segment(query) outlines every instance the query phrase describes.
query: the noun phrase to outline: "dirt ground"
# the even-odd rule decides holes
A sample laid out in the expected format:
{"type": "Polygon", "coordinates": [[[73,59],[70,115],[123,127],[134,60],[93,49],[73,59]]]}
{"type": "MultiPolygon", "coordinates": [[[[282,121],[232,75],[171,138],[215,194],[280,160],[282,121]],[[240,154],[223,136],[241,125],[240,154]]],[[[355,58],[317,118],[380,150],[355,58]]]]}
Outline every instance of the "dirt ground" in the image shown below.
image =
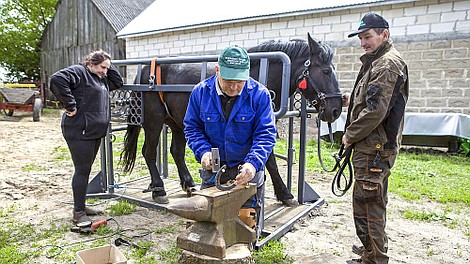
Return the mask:
{"type": "MultiPolygon", "coordinates": [[[[5,210],[14,206],[16,212],[14,217],[22,221],[29,221],[33,224],[40,225],[55,220],[62,223],[71,224],[71,216],[72,206],[63,202],[71,200],[70,178],[72,171],[71,160],[62,161],[59,166],[52,158],[56,148],[67,148],[60,131],[59,114],[42,115],[40,122],[32,122],[32,114],[18,112],[12,117],[0,116],[0,208],[5,210]]],[[[351,245],[358,243],[352,221],[350,192],[344,197],[335,197],[330,190],[331,174],[317,175],[310,173],[307,178],[310,184],[326,201],[324,205],[311,212],[309,216],[297,221],[292,230],[280,238],[286,248],[286,253],[298,263],[343,263],[352,257],[356,257],[351,251],[351,245]],[[317,259],[328,259],[322,262],[317,259]]],[[[390,263],[470,263],[470,241],[461,228],[451,229],[439,221],[426,222],[407,220],[401,215],[401,210],[408,209],[440,211],[446,206],[430,201],[410,202],[391,194],[389,200],[387,230],[389,237],[389,247],[390,263]]],[[[129,216],[116,217],[120,227],[132,229],[162,227],[175,222],[180,232],[184,227],[184,221],[175,216],[141,207],[137,207],[136,212],[129,216]]],[[[447,216],[452,219],[469,227],[470,221],[470,208],[452,211],[460,213],[447,216]]],[[[149,239],[160,240],[162,249],[168,245],[168,241],[175,241],[177,233],[155,234],[149,239]]],[[[71,242],[81,238],[76,234],[72,233],[63,239],[71,242]]],[[[53,263],[43,257],[44,263],[53,263]]],[[[100,208],[105,210],[107,205],[103,204],[100,208]]]]}

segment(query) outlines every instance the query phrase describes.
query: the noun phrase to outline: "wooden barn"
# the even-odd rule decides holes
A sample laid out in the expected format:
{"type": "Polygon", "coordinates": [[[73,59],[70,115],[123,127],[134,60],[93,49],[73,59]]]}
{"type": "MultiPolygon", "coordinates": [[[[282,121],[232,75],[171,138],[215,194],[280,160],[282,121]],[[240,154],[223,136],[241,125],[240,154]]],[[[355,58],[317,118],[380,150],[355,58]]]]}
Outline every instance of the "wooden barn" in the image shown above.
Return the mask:
{"type": "Polygon", "coordinates": [[[125,0],[59,0],[56,6],[56,12],[54,17],[48,25],[43,33],[41,47],[41,77],[43,82],[47,83],[51,74],[64,67],[81,62],[85,56],[93,50],[102,49],[110,53],[113,59],[126,59],[126,49],[125,40],[116,38],[116,34],[151,4],[155,0],[135,0],[131,1],[125,0]]]}

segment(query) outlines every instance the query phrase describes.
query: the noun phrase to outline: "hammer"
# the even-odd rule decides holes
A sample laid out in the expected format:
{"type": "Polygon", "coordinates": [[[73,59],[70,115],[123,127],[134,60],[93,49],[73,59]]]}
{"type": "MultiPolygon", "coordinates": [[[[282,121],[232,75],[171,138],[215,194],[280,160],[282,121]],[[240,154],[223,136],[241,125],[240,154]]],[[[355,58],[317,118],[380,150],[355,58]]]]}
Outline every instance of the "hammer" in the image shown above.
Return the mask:
{"type": "Polygon", "coordinates": [[[220,169],[220,158],[219,149],[217,148],[211,148],[212,160],[211,158],[212,171],[213,173],[217,173],[220,169]]]}

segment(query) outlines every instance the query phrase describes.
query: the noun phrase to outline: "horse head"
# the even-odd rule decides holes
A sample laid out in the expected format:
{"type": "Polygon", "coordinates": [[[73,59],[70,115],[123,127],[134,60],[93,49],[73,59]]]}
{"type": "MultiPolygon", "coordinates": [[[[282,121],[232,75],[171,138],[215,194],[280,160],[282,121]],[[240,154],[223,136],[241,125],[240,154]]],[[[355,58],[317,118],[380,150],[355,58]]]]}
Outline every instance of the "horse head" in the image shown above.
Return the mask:
{"type": "MultiPolygon", "coordinates": [[[[305,60],[303,69],[300,74],[298,73],[297,85],[300,89],[306,98],[316,109],[318,111],[320,120],[327,122],[333,122],[340,116],[342,109],[342,95],[339,89],[335,68],[332,62],[333,58],[333,51],[331,47],[324,43],[315,40],[308,34],[309,55],[307,60],[305,60]]],[[[298,68],[296,71],[300,71],[298,68]]]]}

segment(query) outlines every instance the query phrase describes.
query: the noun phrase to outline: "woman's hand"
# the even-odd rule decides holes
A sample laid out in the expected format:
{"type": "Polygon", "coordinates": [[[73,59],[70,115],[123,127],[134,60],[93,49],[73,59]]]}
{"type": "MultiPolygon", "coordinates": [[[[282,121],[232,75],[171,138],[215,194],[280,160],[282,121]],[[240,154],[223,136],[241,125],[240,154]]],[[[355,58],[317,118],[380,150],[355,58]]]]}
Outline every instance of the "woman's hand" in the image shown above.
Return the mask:
{"type": "Polygon", "coordinates": [[[71,111],[65,110],[67,116],[71,117],[75,115],[77,111],[76,107],[73,111],[71,111]]]}

